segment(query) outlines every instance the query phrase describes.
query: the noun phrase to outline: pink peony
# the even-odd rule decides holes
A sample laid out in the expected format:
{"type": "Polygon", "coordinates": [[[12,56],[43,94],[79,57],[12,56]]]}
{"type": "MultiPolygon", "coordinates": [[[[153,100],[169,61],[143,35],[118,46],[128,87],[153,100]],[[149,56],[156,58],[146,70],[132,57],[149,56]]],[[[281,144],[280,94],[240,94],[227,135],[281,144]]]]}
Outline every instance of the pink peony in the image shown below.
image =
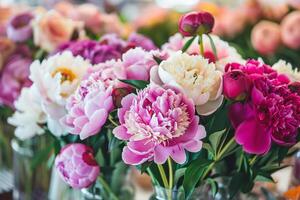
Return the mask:
{"type": "Polygon", "coordinates": [[[214,24],[214,17],[208,12],[191,12],[182,16],[179,22],[179,32],[184,36],[194,36],[200,34],[206,33],[210,33],[212,31],[214,24]]]}
{"type": "Polygon", "coordinates": [[[13,108],[14,106],[13,105],[14,101],[18,98],[23,87],[29,87],[32,83],[29,79],[29,68],[32,61],[29,54],[29,50],[25,47],[24,46],[20,46],[18,50],[14,52],[14,54],[9,57],[5,63],[2,71],[0,74],[0,104],[3,105],[9,106],[13,108]]]}
{"type": "Polygon", "coordinates": [[[245,103],[235,103],[230,107],[229,116],[233,126],[236,130],[235,137],[236,141],[243,146],[243,148],[247,153],[258,154],[263,154],[268,152],[271,147],[272,141],[279,145],[288,146],[295,144],[299,126],[300,126],[300,97],[298,94],[288,87],[289,81],[287,77],[280,75],[270,67],[254,60],[249,60],[244,66],[240,65],[232,65],[226,69],[229,70],[233,70],[240,69],[251,81],[251,89],[248,94],[249,97],[245,103]]]}
{"type": "Polygon", "coordinates": [[[65,127],[68,132],[79,135],[82,140],[87,138],[98,133],[106,122],[109,114],[114,108],[113,96],[113,89],[115,88],[125,86],[117,80],[121,78],[125,79],[125,75],[122,71],[122,67],[121,66],[118,68],[119,63],[113,61],[111,62],[100,65],[94,69],[90,69],[86,79],[82,81],[79,87],[74,94],[68,99],[66,107],[67,111],[67,115],[62,118],[61,122],[65,127]]]}
{"type": "Polygon", "coordinates": [[[7,34],[8,38],[16,42],[24,42],[30,38],[31,38],[32,34],[31,20],[32,20],[34,16],[30,13],[29,12],[25,12],[17,15],[12,18],[8,24],[7,29],[7,34]]]}
{"type": "Polygon", "coordinates": [[[267,55],[274,54],[280,45],[281,44],[280,27],[279,25],[273,22],[267,21],[261,21],[254,27],[251,33],[251,38],[252,46],[253,46],[255,50],[264,55],[267,55]]]}
{"type": "Polygon", "coordinates": [[[99,174],[100,169],[94,157],[92,148],[83,144],[77,143],[73,143],[75,144],[70,144],[61,149],[60,154],[56,157],[55,161],[55,165],[62,179],[68,184],[72,187],[77,189],[86,188],[93,184],[96,180],[99,174]]]}
{"type": "Polygon", "coordinates": [[[157,65],[156,61],[154,60],[152,52],[148,52],[139,47],[137,48],[128,50],[124,55],[123,53],[122,59],[123,65],[125,69],[127,75],[127,79],[139,80],[143,80],[148,81],[150,78],[150,70],[153,66],[157,65]]]}
{"type": "Polygon", "coordinates": [[[300,47],[300,11],[294,11],[286,16],[282,21],[281,24],[281,35],[283,43],[290,48],[295,49],[299,49],[300,47]]]}
{"type": "Polygon", "coordinates": [[[201,139],[205,137],[206,133],[204,127],[199,124],[199,117],[195,115],[195,108],[192,100],[188,98],[174,89],[160,87],[155,85],[151,85],[141,91],[136,95],[132,94],[126,96],[121,102],[122,106],[118,111],[118,115],[121,125],[117,127],[113,130],[113,134],[119,139],[128,141],[127,146],[123,149],[122,158],[126,164],[137,165],[141,164],[147,161],[154,161],[155,163],[162,164],[170,157],[176,162],[182,164],[186,161],[186,157],[185,150],[192,152],[196,152],[200,151],[202,147],[202,143],[201,139]]]}

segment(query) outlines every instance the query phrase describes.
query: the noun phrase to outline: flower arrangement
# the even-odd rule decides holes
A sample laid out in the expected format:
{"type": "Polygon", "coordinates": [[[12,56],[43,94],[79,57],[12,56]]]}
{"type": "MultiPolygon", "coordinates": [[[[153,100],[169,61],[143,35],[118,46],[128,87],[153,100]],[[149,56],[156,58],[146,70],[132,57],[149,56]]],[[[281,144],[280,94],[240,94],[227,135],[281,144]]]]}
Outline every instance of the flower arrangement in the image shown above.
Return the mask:
{"type": "MultiPolygon", "coordinates": [[[[299,141],[298,131],[300,124],[300,98],[298,74],[289,63],[281,61],[271,67],[261,61],[253,59],[244,60],[233,47],[212,33],[215,23],[214,17],[209,12],[193,12],[183,15],[179,21],[179,33],[173,36],[160,50],[149,40],[140,35],[133,34],[126,41],[114,35],[105,35],[98,41],[90,40],[70,41],[68,29],[61,34],[69,39],[53,37],[49,43],[43,43],[45,50],[52,50],[48,57],[33,62],[30,66],[30,76],[31,86],[23,89],[15,105],[16,111],[8,121],[17,127],[16,133],[19,138],[26,139],[45,133],[51,135],[54,141],[54,166],[63,180],[72,188],[81,189],[86,193],[106,199],[133,199],[133,193],[126,180],[128,169],[132,165],[150,176],[155,189],[157,199],[196,199],[198,190],[204,189],[206,196],[224,195],[217,191],[225,187],[228,192],[222,198],[233,198],[241,192],[248,194],[257,180],[273,181],[271,174],[281,168],[283,159],[293,154],[292,146],[299,141]]],[[[46,23],[51,26],[53,18],[61,19],[58,13],[44,13],[41,18],[34,19],[33,24],[38,24],[47,31],[46,23]]],[[[67,19],[58,26],[62,27],[72,21],[67,19]]],[[[33,35],[40,31],[33,29],[33,35]]],[[[37,34],[42,37],[48,34],[37,34]]]]}

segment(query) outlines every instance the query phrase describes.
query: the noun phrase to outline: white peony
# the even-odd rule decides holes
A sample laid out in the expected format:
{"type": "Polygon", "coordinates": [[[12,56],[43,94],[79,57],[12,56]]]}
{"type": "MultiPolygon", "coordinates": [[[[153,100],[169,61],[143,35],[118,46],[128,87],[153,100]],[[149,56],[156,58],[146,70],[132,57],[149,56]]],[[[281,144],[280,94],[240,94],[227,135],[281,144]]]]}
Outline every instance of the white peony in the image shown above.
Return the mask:
{"type": "Polygon", "coordinates": [[[42,107],[44,111],[47,115],[48,127],[50,131],[54,134],[58,136],[65,133],[59,122],[60,118],[65,115],[66,111],[65,108],[66,100],[77,88],[90,65],[90,63],[79,56],[75,57],[68,51],[64,51],[66,52],[59,53],[44,60],[41,63],[38,61],[33,62],[30,67],[30,78],[36,86],[41,97],[41,101],[42,107]]]}
{"type": "Polygon", "coordinates": [[[15,103],[16,110],[12,117],[8,118],[8,123],[16,127],[15,132],[16,137],[22,140],[29,139],[36,135],[40,135],[45,132],[41,125],[46,124],[46,116],[42,109],[39,95],[36,87],[33,85],[29,88],[23,88],[20,96],[15,103]]]}
{"type": "Polygon", "coordinates": [[[287,76],[292,82],[299,81],[300,81],[300,73],[297,68],[295,69],[293,69],[291,64],[283,60],[280,60],[271,67],[279,73],[279,74],[283,74],[287,76]]]}
{"type": "MultiPolygon", "coordinates": [[[[211,44],[209,39],[207,35],[203,35],[204,54],[205,58],[206,58],[214,62],[218,70],[224,72],[224,67],[225,69],[226,64],[233,62],[241,63],[241,64],[245,62],[235,48],[231,46],[225,41],[219,38],[218,36],[210,34],[211,37],[215,45],[217,52],[217,58],[215,58],[211,44]]],[[[184,45],[190,38],[191,37],[186,37],[180,36],[182,35],[178,33],[171,37],[170,36],[168,43],[167,43],[162,46],[163,52],[165,52],[169,54],[171,54],[182,49],[184,45]]],[[[200,48],[198,42],[198,38],[196,38],[191,45],[187,51],[188,54],[195,55],[193,54],[199,55],[200,53],[200,48]]]]}
{"type": "Polygon", "coordinates": [[[190,55],[179,51],[170,55],[169,59],[162,61],[160,65],[152,68],[151,71],[151,82],[158,84],[165,84],[177,87],[190,98],[194,101],[198,113],[202,115],[208,115],[216,111],[223,101],[222,88],[222,72],[218,71],[214,63],[208,63],[208,60],[199,55],[190,55]]]}

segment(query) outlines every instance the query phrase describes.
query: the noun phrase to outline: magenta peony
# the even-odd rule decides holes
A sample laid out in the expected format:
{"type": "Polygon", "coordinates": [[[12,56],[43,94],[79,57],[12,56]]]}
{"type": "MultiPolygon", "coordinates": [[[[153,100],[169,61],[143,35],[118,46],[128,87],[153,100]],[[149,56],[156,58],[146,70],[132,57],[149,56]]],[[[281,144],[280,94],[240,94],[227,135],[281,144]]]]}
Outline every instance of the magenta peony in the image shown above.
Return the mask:
{"type": "Polygon", "coordinates": [[[160,87],[155,85],[150,85],[136,95],[132,94],[125,96],[121,102],[122,106],[118,111],[118,115],[121,125],[117,127],[113,130],[113,134],[118,138],[122,140],[128,141],[127,146],[123,149],[122,158],[126,164],[137,165],[141,164],[147,161],[153,161],[158,164],[162,164],[170,157],[177,163],[183,164],[186,160],[186,155],[185,150],[192,152],[197,152],[201,150],[202,146],[201,139],[205,137],[206,133],[204,127],[199,124],[199,117],[195,115],[195,108],[193,101],[174,89],[160,87]]]}
{"type": "Polygon", "coordinates": [[[296,92],[289,88],[289,80],[286,76],[277,74],[271,67],[254,60],[250,60],[244,65],[235,64],[227,67],[228,71],[240,69],[251,81],[251,88],[248,94],[248,98],[245,103],[235,103],[230,107],[229,116],[233,126],[236,130],[235,136],[236,142],[243,146],[243,148],[246,152],[254,154],[263,154],[268,152],[273,141],[279,145],[288,146],[295,144],[299,126],[300,126],[300,97],[296,92]]]}
{"type": "Polygon", "coordinates": [[[250,85],[250,81],[246,75],[242,72],[239,70],[235,70],[228,72],[223,75],[223,92],[225,97],[229,99],[238,100],[245,98],[249,90],[250,85]]]}
{"type": "Polygon", "coordinates": [[[133,33],[129,36],[128,40],[129,44],[130,45],[134,47],[142,47],[143,49],[148,51],[157,49],[157,48],[153,42],[153,41],[146,37],[140,34],[134,33],[133,33]]]}
{"type": "Polygon", "coordinates": [[[7,34],[8,38],[16,42],[23,42],[30,38],[32,35],[32,31],[31,20],[32,20],[34,16],[30,13],[26,12],[27,13],[22,13],[13,17],[10,21],[7,26],[7,34]]]}
{"type": "Polygon", "coordinates": [[[179,22],[179,32],[184,36],[194,36],[200,34],[206,33],[210,33],[212,31],[214,24],[214,18],[210,13],[206,12],[191,12],[182,16],[179,22]]]}
{"type": "Polygon", "coordinates": [[[60,46],[57,51],[58,52],[66,51],[67,50],[71,51],[74,56],[81,56],[85,59],[89,60],[92,64],[96,64],[100,63],[114,59],[116,60],[120,58],[121,58],[122,52],[125,47],[124,41],[120,40],[109,41],[107,40],[101,42],[89,40],[83,40],[81,41],[74,41],[65,43],[61,45],[60,46]]]}
{"type": "Polygon", "coordinates": [[[3,69],[0,74],[0,105],[4,105],[9,106],[13,108],[14,106],[13,105],[14,101],[18,98],[23,87],[28,87],[33,83],[28,79],[29,73],[29,68],[32,61],[29,51],[26,47],[22,46],[20,46],[7,60],[4,65],[3,69]]]}
{"type": "Polygon", "coordinates": [[[94,157],[92,148],[83,144],[77,143],[73,143],[75,144],[70,144],[61,149],[60,154],[56,157],[55,162],[55,166],[63,180],[72,187],[77,189],[86,188],[95,182],[99,174],[100,169],[94,157]]]}

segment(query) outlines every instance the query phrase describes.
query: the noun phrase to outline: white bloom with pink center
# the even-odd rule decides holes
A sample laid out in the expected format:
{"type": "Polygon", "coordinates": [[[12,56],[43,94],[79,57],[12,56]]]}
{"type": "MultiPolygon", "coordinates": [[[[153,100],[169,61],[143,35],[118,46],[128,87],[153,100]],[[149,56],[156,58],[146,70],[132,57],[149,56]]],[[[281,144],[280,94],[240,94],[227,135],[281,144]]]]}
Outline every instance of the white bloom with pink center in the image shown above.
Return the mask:
{"type": "Polygon", "coordinates": [[[122,158],[126,164],[137,165],[141,164],[147,161],[153,161],[158,164],[163,164],[170,157],[176,162],[182,164],[186,161],[186,155],[185,151],[194,152],[200,151],[202,147],[202,143],[201,139],[206,136],[205,128],[199,124],[199,117],[195,115],[195,108],[192,100],[188,98],[182,93],[176,89],[165,87],[165,88],[155,85],[150,85],[136,95],[130,94],[123,98],[121,102],[122,106],[118,111],[119,120],[121,125],[117,127],[113,130],[113,134],[119,139],[127,141],[127,146],[123,149],[122,158]]]}
{"type": "Polygon", "coordinates": [[[151,73],[151,81],[157,84],[162,85],[170,85],[178,88],[190,98],[193,100],[196,106],[198,114],[205,115],[209,115],[216,111],[223,102],[222,87],[222,72],[218,71],[214,63],[209,63],[207,59],[199,55],[190,55],[179,51],[174,53],[166,60],[161,62],[159,66],[152,68],[151,73]]]}
{"type": "MultiPolygon", "coordinates": [[[[234,62],[243,63],[245,62],[235,48],[231,46],[225,41],[221,40],[218,36],[210,34],[211,37],[216,47],[217,51],[217,57],[215,57],[214,53],[209,40],[208,36],[204,35],[203,36],[204,53],[204,57],[210,61],[208,62],[214,62],[216,65],[217,69],[223,72],[224,72],[224,68],[228,62],[229,63],[234,62]]],[[[191,37],[186,37],[180,36],[182,35],[178,33],[173,36],[169,38],[169,42],[165,44],[164,44],[162,48],[164,52],[171,54],[182,49],[184,45],[190,38],[191,37]]],[[[187,51],[188,54],[197,55],[201,54],[200,53],[200,48],[198,42],[198,38],[196,38],[187,51]]]]}
{"type": "Polygon", "coordinates": [[[283,60],[279,60],[277,63],[273,64],[272,68],[278,72],[279,74],[283,74],[287,76],[291,81],[292,82],[300,81],[300,73],[297,68],[293,69],[292,65],[289,63],[283,60]]]}
{"type": "Polygon", "coordinates": [[[42,62],[36,61],[33,62],[30,67],[30,78],[37,88],[38,92],[41,97],[41,103],[44,111],[47,115],[47,120],[48,126],[51,132],[56,135],[60,135],[66,133],[60,125],[59,120],[62,117],[66,114],[65,108],[66,101],[69,96],[74,93],[91,64],[80,56],[74,57],[71,52],[65,51],[67,52],[59,53],[44,60],[42,62]]]}

